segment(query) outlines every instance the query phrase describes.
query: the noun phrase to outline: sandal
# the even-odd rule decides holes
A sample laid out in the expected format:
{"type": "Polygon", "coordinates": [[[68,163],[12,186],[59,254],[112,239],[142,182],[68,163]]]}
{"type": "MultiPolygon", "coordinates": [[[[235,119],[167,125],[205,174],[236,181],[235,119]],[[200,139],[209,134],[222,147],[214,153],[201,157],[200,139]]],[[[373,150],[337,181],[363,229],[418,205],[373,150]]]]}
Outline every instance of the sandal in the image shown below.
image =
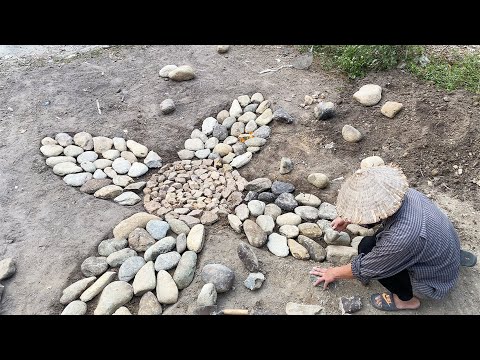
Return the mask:
{"type": "Polygon", "coordinates": [[[476,256],[473,254],[464,250],[461,250],[460,254],[461,256],[460,261],[460,265],[466,267],[472,267],[476,264],[477,260],[476,256]]]}
{"type": "Polygon", "coordinates": [[[398,309],[395,304],[394,302],[393,295],[391,292],[385,292],[381,293],[378,293],[372,294],[370,300],[371,300],[371,304],[377,309],[387,311],[394,311],[405,310],[403,309],[398,309]],[[378,305],[376,299],[379,295],[381,300],[380,306],[379,303],[378,305]]]}

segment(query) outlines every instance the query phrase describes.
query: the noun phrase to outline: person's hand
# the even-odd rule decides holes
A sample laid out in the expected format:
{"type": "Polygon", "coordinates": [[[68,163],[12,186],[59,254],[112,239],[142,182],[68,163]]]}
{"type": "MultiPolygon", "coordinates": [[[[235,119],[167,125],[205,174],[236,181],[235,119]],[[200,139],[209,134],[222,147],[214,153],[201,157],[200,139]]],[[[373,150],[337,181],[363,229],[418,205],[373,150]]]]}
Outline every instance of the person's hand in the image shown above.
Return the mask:
{"type": "Polygon", "coordinates": [[[313,286],[317,286],[319,283],[324,282],[324,290],[326,290],[329,284],[335,281],[335,272],[334,268],[328,268],[314,267],[310,273],[311,275],[315,275],[320,277],[313,283],[313,286]]]}
{"type": "Polygon", "coordinates": [[[346,228],[350,223],[350,222],[344,220],[340,217],[336,217],[331,223],[331,225],[332,229],[337,231],[340,232],[344,231],[346,228]]]}

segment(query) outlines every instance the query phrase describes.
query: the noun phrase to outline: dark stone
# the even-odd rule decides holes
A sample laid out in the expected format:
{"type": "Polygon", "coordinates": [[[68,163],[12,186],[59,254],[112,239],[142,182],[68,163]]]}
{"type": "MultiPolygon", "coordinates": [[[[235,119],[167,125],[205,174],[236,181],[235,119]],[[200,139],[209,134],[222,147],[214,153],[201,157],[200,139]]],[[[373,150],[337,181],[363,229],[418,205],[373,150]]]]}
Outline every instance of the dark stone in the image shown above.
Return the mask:
{"type": "Polygon", "coordinates": [[[221,293],[226,292],[232,288],[235,277],[234,272],[229,268],[224,265],[220,264],[209,264],[204,266],[201,272],[201,276],[202,280],[206,283],[213,283],[217,292],[217,293],[221,293]]]}
{"type": "Polygon", "coordinates": [[[358,296],[353,296],[351,297],[341,297],[340,300],[340,310],[342,311],[342,315],[346,313],[351,314],[357,312],[362,309],[363,305],[360,297],[358,296]]]}
{"type": "Polygon", "coordinates": [[[212,135],[218,139],[220,141],[221,141],[225,140],[228,136],[229,134],[228,130],[225,126],[217,124],[217,125],[214,126],[212,135]]]}
{"type": "Polygon", "coordinates": [[[320,262],[324,261],[326,257],[326,250],[319,244],[313,240],[305,236],[301,235],[300,234],[297,238],[297,242],[306,248],[310,256],[310,259],[315,261],[320,262]]]}
{"type": "Polygon", "coordinates": [[[262,201],[266,203],[272,203],[276,200],[277,196],[274,194],[270,192],[263,192],[258,195],[258,200],[262,201]]]}
{"type": "Polygon", "coordinates": [[[294,196],[290,193],[283,193],[279,195],[275,201],[275,204],[281,208],[283,210],[288,211],[292,211],[298,206],[298,202],[295,200],[294,196]]]}
{"type": "Polygon", "coordinates": [[[249,191],[246,196],[245,195],[244,201],[248,203],[248,202],[252,200],[256,200],[258,197],[258,193],[254,191],[249,191]]]}
{"type": "Polygon", "coordinates": [[[244,242],[240,242],[237,248],[237,253],[240,259],[248,271],[252,272],[259,272],[259,263],[257,258],[255,254],[250,246],[244,242]]]}
{"type": "Polygon", "coordinates": [[[273,120],[276,121],[284,122],[285,123],[290,124],[294,122],[294,118],[282,108],[278,108],[273,114],[273,120]]]}
{"type": "Polygon", "coordinates": [[[284,193],[290,193],[294,191],[295,191],[295,187],[293,184],[285,182],[278,181],[274,181],[271,187],[272,193],[276,194],[277,195],[284,193]]]}

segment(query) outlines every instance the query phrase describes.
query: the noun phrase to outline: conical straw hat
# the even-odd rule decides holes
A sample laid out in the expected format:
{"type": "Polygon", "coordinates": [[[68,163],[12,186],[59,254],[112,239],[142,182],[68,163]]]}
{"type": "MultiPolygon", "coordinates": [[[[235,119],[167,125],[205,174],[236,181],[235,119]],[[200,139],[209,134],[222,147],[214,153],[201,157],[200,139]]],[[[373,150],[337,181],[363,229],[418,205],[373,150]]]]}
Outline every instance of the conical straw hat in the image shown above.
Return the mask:
{"type": "Polygon", "coordinates": [[[338,193],[336,205],[337,214],[345,220],[357,224],[372,224],[388,217],[393,214],[400,208],[404,195],[408,188],[408,183],[406,178],[401,169],[391,163],[390,165],[376,166],[358,170],[344,182],[338,193]]]}

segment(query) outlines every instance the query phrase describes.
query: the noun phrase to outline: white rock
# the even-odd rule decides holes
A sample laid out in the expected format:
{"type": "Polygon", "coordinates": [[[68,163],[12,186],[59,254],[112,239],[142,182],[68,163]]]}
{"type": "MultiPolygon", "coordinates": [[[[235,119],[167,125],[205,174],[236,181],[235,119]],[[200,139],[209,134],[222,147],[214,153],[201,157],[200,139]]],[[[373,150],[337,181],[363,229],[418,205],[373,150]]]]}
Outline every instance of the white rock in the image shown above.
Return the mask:
{"type": "Polygon", "coordinates": [[[62,295],[59,302],[63,305],[66,305],[79,297],[89,286],[95,282],[96,277],[92,276],[93,277],[84,278],[75,282],[63,290],[62,295]]]}
{"type": "Polygon", "coordinates": [[[89,287],[81,294],[80,299],[83,302],[87,302],[91,300],[96,296],[101,293],[104,288],[116,278],[116,272],[108,271],[103,274],[89,287]]]}
{"type": "Polygon", "coordinates": [[[178,152],[177,154],[181,160],[188,160],[192,159],[195,155],[195,153],[196,152],[184,149],[179,151],[178,152]]]}
{"type": "Polygon", "coordinates": [[[237,99],[233,100],[233,101],[229,111],[230,116],[237,118],[242,114],[242,109],[237,99]]]}
{"type": "Polygon", "coordinates": [[[321,202],[321,200],[316,196],[312,194],[309,194],[301,193],[295,197],[295,199],[299,204],[307,206],[311,206],[316,207],[320,206],[321,202]]]}
{"type": "Polygon", "coordinates": [[[61,315],[85,315],[87,311],[87,306],[84,302],[76,300],[67,305],[63,311],[62,311],[61,315]]]}
{"type": "Polygon", "coordinates": [[[250,152],[245,152],[247,153],[238,156],[234,158],[232,162],[229,164],[234,168],[239,168],[247,164],[251,159],[253,154],[250,152]]]}
{"type": "Polygon", "coordinates": [[[80,147],[84,150],[92,150],[93,148],[93,137],[88,133],[84,132],[80,132],[80,133],[75,134],[73,138],[75,145],[79,146],[80,147]]]}
{"type": "Polygon", "coordinates": [[[162,165],[162,160],[160,156],[155,152],[153,151],[149,151],[148,155],[145,157],[144,162],[147,166],[149,168],[160,168],[162,165]]]}
{"type": "Polygon", "coordinates": [[[261,201],[257,200],[251,200],[248,204],[248,208],[250,212],[253,216],[258,216],[263,214],[265,209],[265,203],[261,201]]]}
{"type": "Polygon", "coordinates": [[[76,159],[74,157],[68,156],[54,156],[46,159],[46,164],[51,167],[53,167],[58,164],[68,162],[72,163],[76,163],[76,159]]]}
{"type": "Polygon", "coordinates": [[[97,154],[101,154],[111,148],[113,144],[113,140],[109,138],[101,136],[97,137],[93,137],[94,150],[97,154]]]}
{"type": "Polygon", "coordinates": [[[46,137],[42,139],[41,144],[44,145],[57,145],[58,143],[57,141],[50,137],[46,137]]]}
{"type": "Polygon", "coordinates": [[[93,162],[96,168],[99,169],[104,169],[111,166],[112,165],[112,161],[107,159],[98,159],[93,162]]]}
{"type": "Polygon", "coordinates": [[[141,199],[138,195],[133,192],[129,191],[127,191],[114,198],[115,202],[121,205],[134,205],[140,201],[141,201],[141,199]]]}
{"type": "Polygon", "coordinates": [[[207,135],[208,135],[212,134],[214,126],[218,124],[218,123],[216,119],[212,117],[208,117],[203,121],[202,126],[202,132],[207,135]]]}
{"type": "Polygon", "coordinates": [[[133,182],[135,181],[130,177],[126,175],[115,175],[112,180],[113,180],[113,184],[119,186],[124,187],[133,182]]]}
{"type": "Polygon", "coordinates": [[[285,213],[276,217],[276,222],[279,226],[288,225],[299,225],[302,221],[301,217],[298,214],[289,212],[290,213],[285,213]]]}
{"type": "Polygon", "coordinates": [[[334,220],[337,216],[336,207],[330,203],[324,202],[320,205],[319,210],[319,218],[321,219],[334,220]]]}
{"type": "Polygon", "coordinates": [[[275,255],[281,257],[285,257],[289,255],[289,249],[287,243],[287,238],[284,236],[280,235],[276,233],[273,233],[268,236],[267,248],[275,255]]]}
{"type": "Polygon", "coordinates": [[[369,156],[371,157],[364,158],[361,162],[360,166],[362,169],[365,168],[377,166],[381,166],[385,165],[384,161],[381,157],[377,156],[369,156]]]}
{"type": "Polygon", "coordinates": [[[101,295],[97,306],[94,311],[94,315],[110,315],[114,313],[118,308],[122,306],[128,302],[133,298],[134,292],[132,287],[129,283],[121,281],[114,281],[106,286],[101,295]]]}
{"type": "Polygon", "coordinates": [[[264,214],[270,216],[275,220],[281,215],[282,211],[282,209],[275,204],[271,203],[272,204],[267,204],[265,207],[264,214]]]}
{"type": "Polygon", "coordinates": [[[254,123],[257,116],[255,113],[251,112],[246,112],[238,118],[238,122],[243,122],[241,123],[247,124],[253,121],[254,123]]]}
{"type": "Polygon", "coordinates": [[[200,306],[211,306],[216,304],[217,298],[217,294],[214,283],[206,283],[202,288],[198,296],[197,301],[197,305],[200,306]]]}
{"type": "MultiPolygon", "coordinates": [[[[80,164],[83,170],[86,172],[94,173],[96,170],[96,168],[93,162],[91,162],[85,161],[80,164]]],[[[101,171],[100,169],[99,171],[101,171]]]]}
{"type": "Polygon", "coordinates": [[[403,107],[403,104],[398,102],[387,101],[382,107],[381,109],[381,113],[389,118],[393,118],[403,107]]]}
{"type": "Polygon", "coordinates": [[[230,225],[235,232],[240,233],[242,232],[242,222],[239,218],[239,217],[233,214],[228,214],[228,216],[227,217],[230,225]]]}
{"type": "Polygon", "coordinates": [[[69,134],[65,133],[59,133],[55,136],[55,140],[59,143],[58,144],[64,147],[71,145],[74,143],[73,139],[69,134]]]}
{"type": "Polygon", "coordinates": [[[197,138],[193,138],[195,139],[189,139],[185,140],[184,146],[186,150],[196,151],[199,150],[204,149],[204,143],[201,139],[197,138]]]}
{"type": "Polygon", "coordinates": [[[380,86],[373,84],[368,84],[361,87],[358,91],[354,93],[353,98],[362,104],[366,106],[372,106],[377,104],[381,99],[382,93],[382,89],[380,86]]]}
{"type": "Polygon", "coordinates": [[[121,194],[123,190],[121,187],[114,185],[108,185],[104,187],[103,187],[95,192],[94,196],[101,199],[112,199],[116,197],[121,194]]]}
{"type": "Polygon", "coordinates": [[[162,307],[159,303],[156,297],[151,291],[147,292],[142,296],[140,300],[139,305],[138,315],[161,315],[162,313],[162,307]]]}
{"type": "Polygon", "coordinates": [[[83,151],[85,150],[80,147],[75,145],[68,145],[63,151],[64,155],[67,156],[76,157],[82,153],[85,152],[83,151]]]}
{"type": "Polygon", "coordinates": [[[257,128],[258,126],[254,119],[248,122],[245,127],[245,132],[248,133],[254,132],[257,128]]]}
{"type": "Polygon", "coordinates": [[[127,174],[129,171],[131,167],[131,163],[127,160],[122,157],[121,157],[114,160],[111,166],[113,169],[117,174],[127,174]]]}
{"type": "Polygon", "coordinates": [[[82,173],[70,174],[66,175],[63,179],[66,184],[71,186],[78,187],[83,185],[84,184],[93,177],[91,173],[88,173],[84,172],[82,173]]]}
{"type": "Polygon", "coordinates": [[[193,226],[190,231],[187,237],[187,249],[191,251],[198,253],[202,250],[204,244],[205,238],[205,229],[204,225],[200,224],[196,224],[198,225],[193,226]]]}
{"type": "Polygon", "coordinates": [[[120,151],[115,149],[111,149],[102,153],[103,158],[110,160],[112,160],[112,161],[120,157],[120,151]]]}
{"type": "Polygon", "coordinates": [[[93,162],[98,159],[98,154],[93,151],[85,151],[77,157],[77,162],[80,163],[87,161],[92,162],[93,162]]]}
{"type": "Polygon", "coordinates": [[[275,226],[275,223],[272,217],[268,215],[261,215],[257,217],[256,221],[257,225],[259,225],[262,230],[268,234],[272,233],[275,226]]]}
{"type": "MultiPolygon", "coordinates": [[[[271,122],[273,118],[273,114],[271,109],[269,108],[268,108],[258,117],[255,120],[256,124],[260,126],[267,125],[271,122]]],[[[258,108],[257,111],[258,113],[258,108]]]]}
{"type": "Polygon", "coordinates": [[[131,167],[128,172],[128,176],[134,177],[138,177],[144,175],[147,171],[148,173],[148,167],[144,164],[138,162],[131,164],[131,167]]]}
{"type": "Polygon", "coordinates": [[[168,272],[164,270],[160,270],[157,275],[157,280],[156,293],[158,301],[163,304],[173,304],[177,302],[178,298],[178,288],[175,282],[172,277],[168,272]]]}
{"type": "Polygon", "coordinates": [[[219,140],[215,137],[210,137],[205,143],[205,148],[208,149],[214,149],[214,148],[219,142],[219,140]]]}
{"type": "Polygon", "coordinates": [[[103,169],[104,173],[110,178],[112,179],[118,175],[115,171],[115,170],[112,169],[112,167],[107,167],[103,169]]]}
{"type": "Polygon", "coordinates": [[[200,159],[205,159],[210,155],[211,151],[210,149],[201,149],[203,150],[198,150],[195,152],[195,156],[200,159]]]}
{"type": "Polygon", "coordinates": [[[342,135],[344,139],[348,142],[357,142],[361,140],[362,136],[361,132],[354,128],[353,126],[349,125],[345,125],[342,129],[342,135]]]}
{"type": "Polygon", "coordinates": [[[257,115],[258,114],[261,114],[265,112],[269,107],[270,109],[271,102],[268,100],[264,100],[264,101],[260,103],[256,110],[257,115]]]}
{"type": "Polygon", "coordinates": [[[299,234],[299,230],[297,226],[293,225],[283,225],[278,230],[280,234],[285,236],[288,238],[296,238],[299,234]]]}
{"type": "Polygon", "coordinates": [[[231,154],[233,150],[231,146],[223,143],[219,143],[214,147],[213,152],[218,154],[222,157],[223,157],[229,154],[230,152],[231,154]]]}
{"type": "Polygon", "coordinates": [[[259,104],[263,102],[264,100],[264,98],[262,94],[260,93],[256,93],[252,95],[251,100],[252,103],[257,103],[259,104]]]}
{"type": "Polygon", "coordinates": [[[204,144],[208,139],[208,136],[204,133],[198,129],[194,129],[191,134],[190,138],[193,139],[197,139],[195,138],[201,139],[204,144]]]}
{"type": "Polygon", "coordinates": [[[291,302],[289,302],[286,306],[286,314],[289,315],[317,315],[321,313],[323,309],[323,307],[319,305],[311,305],[299,304],[291,302]]]}
{"type": "Polygon", "coordinates": [[[121,152],[125,151],[127,150],[126,141],[124,138],[116,137],[114,137],[113,140],[113,145],[115,149],[121,152]]]}
{"type": "Polygon", "coordinates": [[[235,215],[242,221],[243,221],[249,217],[250,213],[248,206],[245,204],[239,204],[235,209],[235,215]]]}
{"type": "Polygon", "coordinates": [[[178,67],[175,65],[167,65],[163,67],[162,68],[159,72],[159,76],[164,78],[168,78],[168,74],[172,71],[176,69],[178,67]]]}
{"type": "Polygon", "coordinates": [[[123,306],[119,308],[111,315],[132,315],[128,308],[127,308],[123,306]]]}
{"type": "Polygon", "coordinates": [[[137,157],[138,157],[142,158],[147,156],[148,152],[148,148],[145,146],[132,140],[127,140],[126,144],[128,149],[137,157]]]}
{"type": "Polygon", "coordinates": [[[250,102],[250,97],[247,95],[242,95],[237,98],[237,99],[240,105],[243,107],[247,106],[250,102]]]}
{"type": "Polygon", "coordinates": [[[57,156],[63,153],[64,149],[62,146],[58,145],[45,145],[41,147],[40,150],[42,153],[44,155],[48,157],[57,156]]]}
{"type": "Polygon", "coordinates": [[[179,67],[176,67],[178,68],[172,70],[168,73],[168,77],[173,80],[178,81],[185,81],[193,79],[196,76],[192,67],[187,65],[183,65],[179,67]]]}
{"type": "Polygon", "coordinates": [[[93,174],[93,179],[106,179],[107,177],[107,176],[104,172],[103,170],[99,169],[97,169],[93,174]]]}
{"type": "Polygon", "coordinates": [[[121,157],[128,161],[132,164],[138,161],[137,157],[131,152],[129,151],[122,151],[121,153],[121,157]]]}
{"type": "Polygon", "coordinates": [[[134,294],[139,297],[148,291],[155,289],[156,285],[156,279],[154,265],[153,261],[149,261],[139,270],[135,276],[132,286],[133,286],[134,294]]]}

